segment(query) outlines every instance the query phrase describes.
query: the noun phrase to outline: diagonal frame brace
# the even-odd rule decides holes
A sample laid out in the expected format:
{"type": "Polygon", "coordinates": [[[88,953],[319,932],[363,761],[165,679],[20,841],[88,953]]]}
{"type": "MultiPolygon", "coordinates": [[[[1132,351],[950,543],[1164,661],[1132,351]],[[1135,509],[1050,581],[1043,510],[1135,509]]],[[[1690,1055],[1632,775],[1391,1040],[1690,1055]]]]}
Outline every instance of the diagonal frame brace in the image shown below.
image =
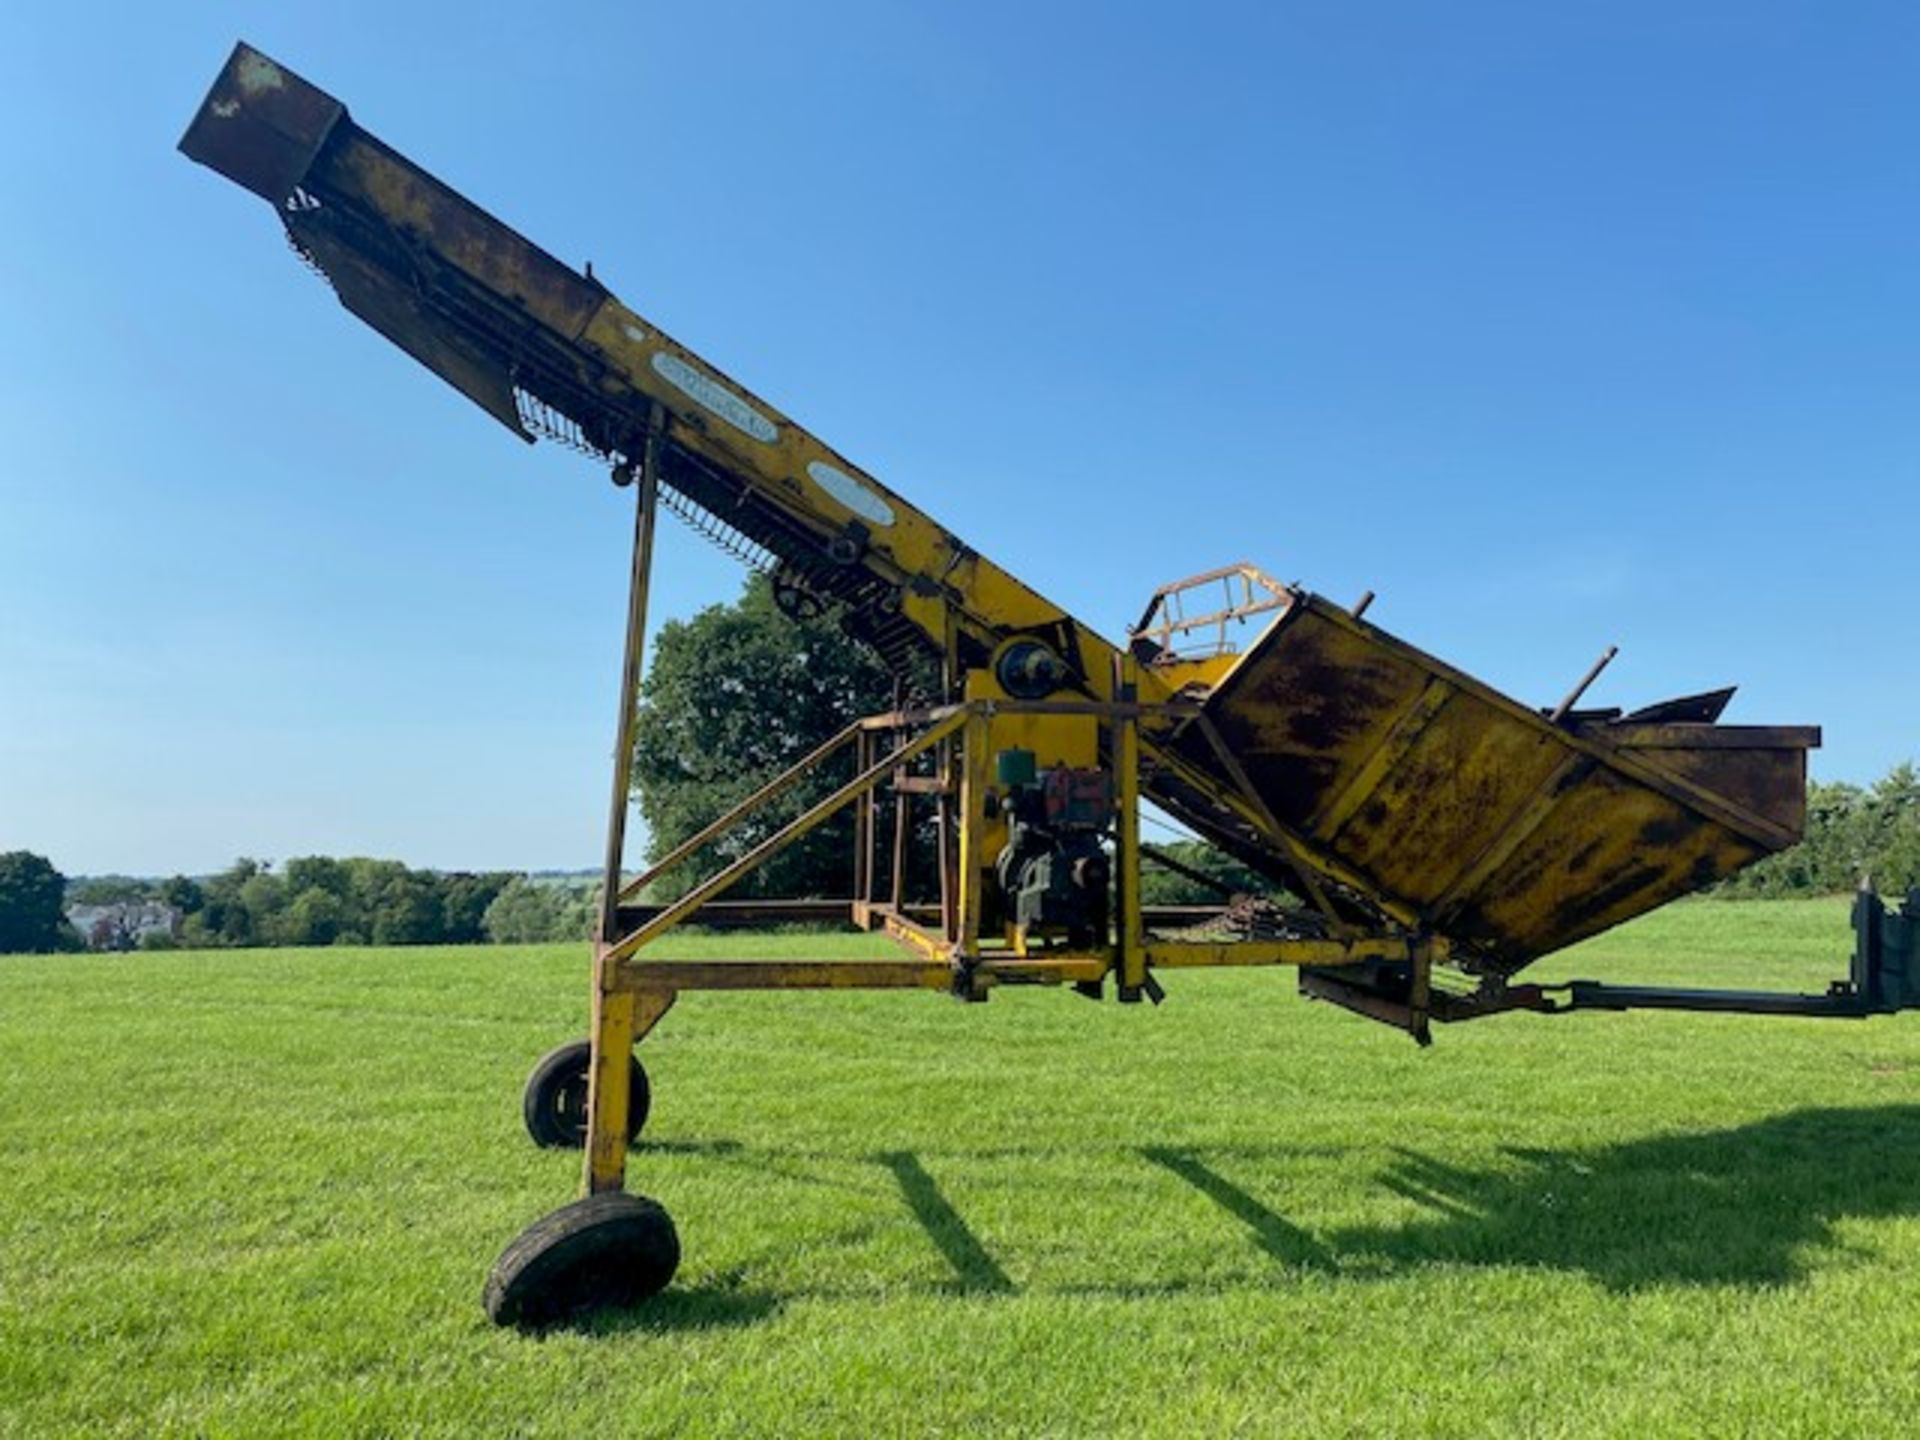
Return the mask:
{"type": "Polygon", "coordinates": [[[801,838],[889,775],[896,766],[932,748],[960,729],[969,717],[963,712],[941,720],[919,737],[867,767],[846,784],[776,832],[738,860],[687,893],[635,931],[607,946],[603,958],[608,964],[626,960],[644,946],[691,915],[703,905],[723,893],[774,854],[801,838]]]}

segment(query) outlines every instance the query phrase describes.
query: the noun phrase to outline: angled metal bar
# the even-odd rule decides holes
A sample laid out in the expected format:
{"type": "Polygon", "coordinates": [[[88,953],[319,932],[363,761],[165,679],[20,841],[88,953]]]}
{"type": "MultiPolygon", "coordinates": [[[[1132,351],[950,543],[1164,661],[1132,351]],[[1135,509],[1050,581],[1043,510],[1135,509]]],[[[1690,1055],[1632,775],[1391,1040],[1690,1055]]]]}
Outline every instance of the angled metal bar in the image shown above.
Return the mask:
{"type": "Polygon", "coordinates": [[[1566,695],[1548,716],[1549,724],[1559,725],[1619,653],[1619,646],[1610,644],[1579,681],[1566,695]]]}
{"type": "Polygon", "coordinates": [[[1351,927],[1336,911],[1304,858],[1304,848],[1271,811],[1237,758],[1226,744],[1210,717],[1202,715],[1195,721],[1207,743],[1242,795],[1256,811],[1269,835],[1277,844],[1314,905],[1325,917],[1338,934],[1350,933],[1351,927]]]}
{"type": "Polygon", "coordinates": [[[848,726],[780,775],[698,832],[621,889],[620,898],[626,900],[638,895],[647,884],[731,827],[746,815],[788,790],[862,731],[861,721],[848,726]]]}
{"type": "Polygon", "coordinates": [[[875,911],[887,936],[897,942],[917,951],[928,958],[949,959],[955,947],[949,939],[934,933],[898,909],[876,906],[875,911]]]}
{"type": "Polygon", "coordinates": [[[1137,847],[1142,858],[1150,860],[1160,867],[1214,892],[1230,902],[1236,893],[1230,886],[1198,869],[1180,861],[1155,845],[1142,842],[1137,847]]]}
{"type": "Polygon", "coordinates": [[[625,959],[661,933],[668,930],[727,889],[773,854],[812,830],[879,781],[899,762],[913,757],[959,729],[969,718],[965,712],[949,717],[901,749],[886,756],[761,843],[744,856],[673,903],[637,931],[622,938],[607,951],[612,959],[625,959]]]}
{"type": "MultiPolygon", "coordinates": [[[[1301,845],[1298,837],[1283,827],[1277,832],[1268,830],[1272,812],[1255,808],[1240,795],[1222,787],[1218,777],[1200,769],[1175,752],[1143,739],[1143,745],[1158,765],[1179,775],[1184,782],[1203,796],[1229,810],[1253,830],[1301,845]]],[[[1390,918],[1409,925],[1419,923],[1418,911],[1402,899],[1383,893],[1375,883],[1336,861],[1301,848],[1299,859],[1322,878],[1364,893],[1372,905],[1390,918]]],[[[1164,805],[1177,815],[1183,814],[1182,807],[1157,798],[1155,802],[1164,805]]]]}
{"type": "Polygon", "coordinates": [[[935,723],[958,712],[963,706],[955,704],[926,707],[909,707],[863,717],[852,723],[858,728],[871,731],[893,731],[914,725],[935,723]]]}

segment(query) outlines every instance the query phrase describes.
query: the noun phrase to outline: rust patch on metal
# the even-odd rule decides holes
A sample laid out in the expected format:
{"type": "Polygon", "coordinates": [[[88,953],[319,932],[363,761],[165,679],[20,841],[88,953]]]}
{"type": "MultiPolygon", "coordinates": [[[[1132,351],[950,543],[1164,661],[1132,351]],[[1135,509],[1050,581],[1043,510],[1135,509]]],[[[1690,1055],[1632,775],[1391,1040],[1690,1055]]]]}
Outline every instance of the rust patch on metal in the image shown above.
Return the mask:
{"type": "MultiPolygon", "coordinates": [[[[1310,851],[1359,875],[1381,892],[1428,910],[1441,931],[1477,951],[1476,966],[1502,973],[1725,876],[1770,848],[1759,827],[1798,831],[1808,730],[1774,728],[1745,739],[1710,722],[1627,722],[1614,745],[1607,724],[1582,722],[1570,730],[1308,595],[1282,617],[1207,700],[1205,708],[1271,810],[1298,829],[1310,851]],[[1434,685],[1449,687],[1446,703],[1421,714],[1434,685]],[[1695,795],[1718,797],[1711,811],[1695,795]]],[[[1188,742],[1181,752],[1206,769],[1206,753],[1188,742]]]]}

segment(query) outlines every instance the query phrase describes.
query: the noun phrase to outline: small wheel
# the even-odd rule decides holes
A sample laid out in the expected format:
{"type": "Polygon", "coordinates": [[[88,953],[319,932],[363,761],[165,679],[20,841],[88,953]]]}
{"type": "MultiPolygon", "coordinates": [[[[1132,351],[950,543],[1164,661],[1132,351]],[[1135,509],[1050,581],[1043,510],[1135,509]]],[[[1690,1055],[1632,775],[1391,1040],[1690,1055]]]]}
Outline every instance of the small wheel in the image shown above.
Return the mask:
{"type": "MultiPolygon", "coordinates": [[[[554,1148],[583,1148],[586,1143],[591,1042],[578,1041],[554,1049],[537,1062],[523,1090],[523,1116],[528,1133],[538,1146],[554,1148]]],[[[637,1058],[632,1058],[628,1127],[628,1141],[639,1135],[650,1109],[650,1086],[645,1072],[637,1058]]]]}
{"type": "Polygon", "coordinates": [[[650,1198],[611,1191],[583,1199],[543,1217],[514,1240],[496,1261],[483,1290],[484,1309],[495,1324],[535,1328],[600,1308],[629,1305],[657,1293],[669,1283],[681,1258],[677,1232],[666,1210],[650,1198]]]}

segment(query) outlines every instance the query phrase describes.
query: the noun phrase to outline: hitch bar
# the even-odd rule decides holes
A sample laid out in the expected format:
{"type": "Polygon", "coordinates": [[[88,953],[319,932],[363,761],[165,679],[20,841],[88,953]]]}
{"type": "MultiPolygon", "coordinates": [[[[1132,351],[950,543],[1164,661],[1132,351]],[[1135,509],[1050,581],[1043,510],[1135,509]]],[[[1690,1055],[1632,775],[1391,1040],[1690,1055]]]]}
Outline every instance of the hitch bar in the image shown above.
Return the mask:
{"type": "Polygon", "coordinates": [[[1891,910],[1868,883],[1856,895],[1852,914],[1855,942],[1848,978],[1833,981],[1825,994],[1618,985],[1578,980],[1563,986],[1538,986],[1540,993],[1564,993],[1566,998],[1553,1004],[1556,1013],[1587,1009],[1618,1011],[1648,1009],[1839,1018],[1860,1018],[1920,1007],[1920,888],[1910,892],[1897,910],[1891,910]]]}
{"type": "Polygon", "coordinates": [[[1425,1045],[1428,1022],[1453,1023],[1521,1009],[1550,1014],[1641,1009],[1854,1019],[1920,1008],[1920,888],[1910,892],[1897,910],[1890,910],[1868,883],[1857,894],[1851,916],[1856,940],[1847,978],[1834,980],[1824,994],[1628,985],[1579,980],[1558,984],[1497,984],[1466,995],[1432,991],[1422,1004],[1413,1004],[1410,969],[1404,961],[1304,967],[1298,981],[1302,993],[1404,1028],[1425,1045]]]}

